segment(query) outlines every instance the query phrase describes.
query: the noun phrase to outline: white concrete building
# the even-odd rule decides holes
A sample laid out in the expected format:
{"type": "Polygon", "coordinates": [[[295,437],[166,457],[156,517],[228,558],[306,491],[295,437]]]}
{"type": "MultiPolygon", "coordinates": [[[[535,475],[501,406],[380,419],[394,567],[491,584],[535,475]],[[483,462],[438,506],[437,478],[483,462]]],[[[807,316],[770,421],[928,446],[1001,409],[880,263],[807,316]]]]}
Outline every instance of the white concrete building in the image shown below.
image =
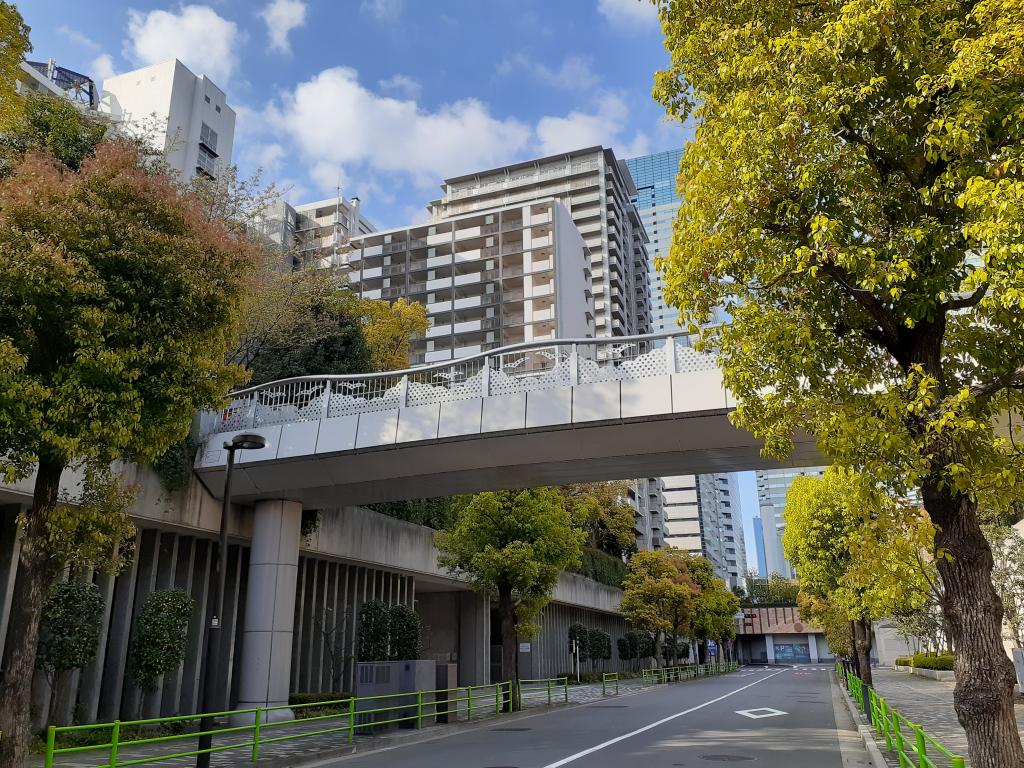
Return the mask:
{"type": "Polygon", "coordinates": [[[262,222],[262,231],[267,238],[279,245],[289,265],[296,268],[305,266],[320,267],[330,266],[342,248],[348,244],[350,237],[366,234],[375,231],[374,225],[361,214],[359,197],[349,199],[339,194],[337,197],[293,206],[286,202],[280,202],[267,212],[262,222]]]}
{"type": "Polygon", "coordinates": [[[562,338],[593,338],[595,329],[589,253],[566,208],[552,197],[448,218],[422,225],[353,236],[332,263],[348,272],[350,285],[364,298],[394,300],[403,296],[427,307],[429,325],[425,338],[413,341],[411,358],[414,365],[463,357],[517,342],[562,338]]]}
{"type": "Polygon", "coordinates": [[[221,168],[230,164],[236,116],[235,111],[228,105],[225,93],[204,75],[197,76],[178,60],[174,59],[109,78],[103,82],[100,110],[149,134],[155,148],[165,151],[168,162],[186,181],[199,173],[213,179],[221,168]]]}
{"type": "Polygon", "coordinates": [[[785,528],[785,520],[783,513],[789,488],[796,477],[803,475],[821,476],[827,467],[820,466],[795,469],[764,470],[756,472],[759,508],[761,516],[767,574],[778,573],[787,578],[795,577],[794,571],[785,556],[782,543],[782,534],[785,528]]]}
{"type": "Polygon", "coordinates": [[[716,474],[663,476],[664,491],[665,544],[708,559],[715,569],[716,574],[730,585],[741,584],[747,569],[742,517],[736,474],[716,474]]]}

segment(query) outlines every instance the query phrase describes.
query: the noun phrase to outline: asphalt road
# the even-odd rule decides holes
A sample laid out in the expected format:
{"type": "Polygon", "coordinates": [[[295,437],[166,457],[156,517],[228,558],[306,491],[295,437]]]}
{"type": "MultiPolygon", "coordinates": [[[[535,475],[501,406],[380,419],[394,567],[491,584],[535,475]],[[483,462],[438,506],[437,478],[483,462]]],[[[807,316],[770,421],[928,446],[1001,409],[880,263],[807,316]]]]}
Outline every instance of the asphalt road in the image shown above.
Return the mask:
{"type": "Polygon", "coordinates": [[[323,762],[318,765],[345,768],[598,768],[694,768],[732,765],[760,768],[852,768],[870,765],[866,752],[840,699],[828,667],[799,668],[746,668],[728,675],[656,687],[638,694],[616,697],[584,705],[494,722],[431,739],[323,762]]]}

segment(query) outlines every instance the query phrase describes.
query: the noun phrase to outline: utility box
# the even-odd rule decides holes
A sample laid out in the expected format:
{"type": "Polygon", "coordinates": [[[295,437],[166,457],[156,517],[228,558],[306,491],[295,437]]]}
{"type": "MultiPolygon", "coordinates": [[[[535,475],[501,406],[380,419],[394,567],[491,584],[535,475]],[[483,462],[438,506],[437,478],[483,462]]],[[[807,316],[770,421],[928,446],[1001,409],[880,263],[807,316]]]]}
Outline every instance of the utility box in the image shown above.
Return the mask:
{"type": "Polygon", "coordinates": [[[417,716],[422,702],[422,724],[433,723],[433,693],[436,677],[435,663],[432,659],[388,662],[358,662],[356,668],[356,722],[362,732],[366,733],[394,727],[414,728],[418,726],[417,716]],[[387,697],[364,700],[367,697],[387,697]]]}
{"type": "Polygon", "coordinates": [[[458,718],[458,713],[461,702],[457,701],[462,696],[462,692],[455,690],[458,684],[458,665],[454,663],[438,663],[436,667],[436,675],[435,688],[438,692],[436,696],[436,721],[440,723],[456,722],[458,718]]]}

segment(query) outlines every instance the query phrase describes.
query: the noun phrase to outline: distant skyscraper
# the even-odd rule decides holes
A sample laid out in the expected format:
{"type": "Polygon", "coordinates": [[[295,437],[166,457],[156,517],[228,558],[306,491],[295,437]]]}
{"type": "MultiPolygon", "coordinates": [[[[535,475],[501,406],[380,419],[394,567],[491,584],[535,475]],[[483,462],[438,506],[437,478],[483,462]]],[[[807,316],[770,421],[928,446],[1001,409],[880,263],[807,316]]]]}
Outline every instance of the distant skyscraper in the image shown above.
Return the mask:
{"type": "MultiPolygon", "coordinates": [[[[664,501],[665,543],[705,556],[711,561],[720,577],[737,584],[746,573],[746,560],[741,509],[734,474],[686,475],[662,478],[662,494],[664,501]]],[[[675,149],[625,160],[636,187],[634,200],[649,239],[650,267],[648,278],[651,294],[653,332],[673,331],[679,328],[679,311],[665,301],[663,279],[654,262],[668,256],[672,238],[673,225],[681,202],[676,190],[676,181],[683,149],[675,149]]],[[[713,322],[722,322],[725,313],[716,312],[713,322]]]]}
{"type": "Polygon", "coordinates": [[[788,491],[794,479],[802,475],[821,476],[827,467],[809,467],[798,469],[761,470],[756,473],[760,515],[762,519],[765,560],[765,576],[778,573],[788,578],[793,578],[795,574],[784,553],[782,542],[782,534],[785,528],[784,510],[788,491]]]}
{"type": "Polygon", "coordinates": [[[762,577],[767,577],[768,575],[762,519],[758,514],[753,517],[753,528],[758,569],[758,575],[762,577]]]}

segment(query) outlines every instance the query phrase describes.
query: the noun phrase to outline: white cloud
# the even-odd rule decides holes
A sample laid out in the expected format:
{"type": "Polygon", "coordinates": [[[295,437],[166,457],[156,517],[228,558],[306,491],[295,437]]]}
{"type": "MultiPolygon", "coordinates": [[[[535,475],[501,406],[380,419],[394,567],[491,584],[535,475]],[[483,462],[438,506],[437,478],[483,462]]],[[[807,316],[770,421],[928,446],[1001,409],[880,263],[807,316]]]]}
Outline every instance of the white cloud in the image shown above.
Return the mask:
{"type": "Polygon", "coordinates": [[[432,111],[421,108],[416,102],[376,94],[359,83],[357,73],[349,68],[337,67],[325,70],[295,88],[267,111],[269,123],[283,135],[292,136],[318,184],[330,190],[336,183],[336,170],[358,164],[371,173],[410,175],[417,184],[428,187],[449,176],[508,162],[528,147],[532,130],[519,120],[493,117],[486,105],[474,98],[443,105],[432,111]]]}
{"type": "Polygon", "coordinates": [[[379,21],[394,21],[401,15],[404,0],[363,0],[360,6],[360,10],[366,13],[370,13],[379,21]]]}
{"type": "Polygon", "coordinates": [[[550,86],[567,89],[591,89],[599,83],[600,77],[593,71],[591,58],[577,55],[569,55],[556,70],[525,54],[519,53],[505,58],[498,64],[497,71],[499,75],[506,75],[518,70],[529,72],[550,86]]]}
{"type": "Polygon", "coordinates": [[[378,84],[382,90],[412,99],[416,99],[420,95],[422,88],[421,84],[413,78],[402,74],[397,74],[390,78],[378,81],[378,84]]]}
{"type": "Polygon", "coordinates": [[[274,172],[279,168],[286,153],[284,148],[281,144],[275,143],[259,146],[256,152],[256,157],[259,167],[270,173],[274,172]]]}
{"type": "Polygon", "coordinates": [[[307,8],[306,3],[301,0],[272,0],[259,14],[265,23],[270,40],[272,49],[284,53],[290,53],[290,47],[288,37],[291,31],[305,24],[307,8]]]}
{"type": "Polygon", "coordinates": [[[244,36],[235,22],[223,18],[210,7],[202,5],[183,5],[177,13],[161,10],[156,10],[145,13],[129,9],[128,38],[125,45],[127,55],[139,64],[149,65],[177,58],[198,74],[206,74],[220,87],[226,88],[238,65],[237,47],[243,42],[244,36]]]}
{"type": "Polygon", "coordinates": [[[71,28],[66,25],[60,25],[57,30],[60,35],[88,50],[94,52],[98,52],[101,46],[93,40],[79,31],[71,28]]]}
{"type": "Polygon", "coordinates": [[[590,112],[573,111],[565,116],[545,116],[538,121],[536,132],[542,154],[549,155],[596,145],[612,146],[620,157],[627,157],[645,153],[648,141],[644,134],[638,133],[631,142],[625,143],[621,136],[627,127],[630,114],[629,108],[621,96],[613,93],[605,93],[599,97],[594,110],[590,112]]]}
{"type": "Polygon", "coordinates": [[[102,86],[103,81],[116,75],[112,57],[108,54],[104,53],[95,58],[91,63],[92,78],[98,85],[102,86]]]}
{"type": "Polygon", "coordinates": [[[650,0],[598,0],[597,5],[598,10],[610,23],[625,25],[631,27],[655,26],[659,24],[657,9],[650,0]]]}

